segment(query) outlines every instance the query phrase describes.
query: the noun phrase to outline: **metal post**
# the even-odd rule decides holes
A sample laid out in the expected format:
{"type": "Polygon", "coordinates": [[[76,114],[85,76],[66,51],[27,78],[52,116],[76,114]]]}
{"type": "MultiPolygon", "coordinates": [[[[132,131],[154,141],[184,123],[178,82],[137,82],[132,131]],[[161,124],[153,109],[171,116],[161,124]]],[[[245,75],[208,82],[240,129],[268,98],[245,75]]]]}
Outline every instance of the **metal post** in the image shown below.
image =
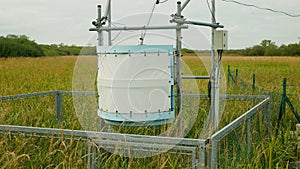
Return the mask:
{"type": "Polygon", "coordinates": [[[238,82],[238,80],[239,70],[237,69],[236,68],[235,76],[236,82],[236,86],[238,82]]]}
{"type": "Polygon", "coordinates": [[[60,91],[56,91],[55,94],[55,107],[56,119],[60,121],[64,120],[63,119],[63,96],[61,92],[60,91]]]}
{"type": "MultiPolygon", "coordinates": [[[[214,38],[214,33],[216,29],[217,28],[212,28],[212,38],[211,36],[212,41],[211,50],[212,50],[211,54],[212,66],[212,72],[211,76],[212,88],[212,98],[214,99],[211,99],[211,120],[213,120],[213,125],[214,129],[217,129],[218,125],[217,120],[216,118],[218,113],[215,107],[220,105],[216,105],[216,92],[218,92],[216,88],[216,79],[217,81],[216,72],[216,59],[215,55],[214,38]]],[[[212,24],[216,24],[215,15],[215,0],[211,0],[212,8],[212,24]]]]}
{"type": "MultiPolygon", "coordinates": [[[[176,49],[177,51],[176,64],[177,78],[176,76],[177,86],[177,107],[178,113],[179,133],[180,137],[182,134],[181,129],[182,131],[182,67],[181,63],[182,51],[182,32],[180,26],[182,26],[182,24],[181,23],[177,23],[178,28],[176,30],[176,49]]],[[[182,18],[181,11],[181,3],[179,0],[177,3],[177,12],[176,14],[178,18],[182,18]]]]}
{"type": "MultiPolygon", "coordinates": [[[[98,28],[102,27],[101,19],[102,17],[101,9],[101,5],[96,6],[98,7],[98,16],[97,20],[98,26],[97,25],[98,28]]],[[[98,30],[98,46],[103,46],[103,32],[100,30],[98,30]]]]}
{"type": "Polygon", "coordinates": [[[199,160],[199,164],[198,168],[205,168],[206,164],[205,159],[206,161],[206,156],[205,158],[206,152],[206,147],[202,145],[199,149],[200,153],[199,151],[199,157],[200,155],[199,160]]]}
{"type": "Polygon", "coordinates": [[[286,92],[287,82],[287,78],[284,78],[283,81],[283,87],[282,100],[283,98],[282,103],[283,101],[282,107],[282,111],[283,113],[281,114],[285,114],[286,112],[286,99],[287,95],[286,92]]]}
{"type": "Polygon", "coordinates": [[[267,113],[266,111],[267,115],[267,127],[268,135],[270,136],[272,131],[271,128],[271,104],[269,99],[267,106],[267,113]]]}
{"type": "Polygon", "coordinates": [[[228,65],[227,79],[227,83],[229,86],[230,82],[230,72],[231,74],[230,69],[230,65],[228,65]]]}
{"type": "Polygon", "coordinates": [[[256,81],[256,74],[253,74],[253,78],[252,89],[254,91],[256,87],[255,85],[256,81]]]}
{"type": "Polygon", "coordinates": [[[181,11],[183,11],[190,1],[191,0],[186,0],[182,6],[181,9],[181,11]]]}
{"type": "Polygon", "coordinates": [[[282,117],[286,112],[286,88],[287,79],[285,78],[284,77],[282,86],[283,88],[282,96],[281,100],[279,113],[277,123],[276,134],[278,134],[278,131],[282,117]]]}
{"type": "Polygon", "coordinates": [[[222,50],[218,50],[217,53],[218,53],[217,58],[217,60],[215,62],[216,67],[215,70],[215,89],[214,104],[214,112],[215,110],[214,117],[214,128],[217,129],[218,129],[218,123],[220,119],[219,109],[220,101],[220,67],[222,63],[222,50]]]}
{"type": "Polygon", "coordinates": [[[246,134],[247,144],[247,159],[251,158],[250,157],[251,149],[251,117],[248,117],[247,120],[247,134],[246,132],[247,136],[246,134]]]}
{"type": "MultiPolygon", "coordinates": [[[[102,18],[101,9],[101,5],[98,5],[98,17],[97,21],[98,25],[97,23],[98,40],[98,46],[103,46],[103,31],[98,29],[102,27],[101,18],[102,18]]],[[[100,118],[100,130],[102,130],[104,126],[104,120],[100,118]]],[[[99,64],[100,58],[98,55],[98,68],[99,70],[100,62],[99,64]]],[[[108,9],[109,11],[111,7],[109,7],[108,9]]],[[[112,15],[108,16],[111,17],[111,16],[112,15]]],[[[111,18],[108,19],[111,20],[111,18]]],[[[110,1],[109,4],[110,6],[110,1]]]]}
{"type": "Polygon", "coordinates": [[[87,146],[88,146],[87,150],[88,148],[88,152],[87,156],[88,160],[87,159],[88,163],[88,169],[93,169],[92,160],[92,150],[90,141],[88,141],[87,146]]]}
{"type": "Polygon", "coordinates": [[[213,169],[217,169],[218,167],[217,163],[218,165],[218,140],[216,140],[212,139],[211,142],[211,161],[210,166],[209,168],[213,169]]]}
{"type": "MultiPolygon", "coordinates": [[[[107,18],[108,16],[108,27],[111,28],[112,19],[111,4],[111,0],[108,0],[108,11],[109,9],[108,14],[107,18]]],[[[112,39],[111,30],[109,30],[108,33],[108,45],[111,46],[112,46],[112,39]]]]}

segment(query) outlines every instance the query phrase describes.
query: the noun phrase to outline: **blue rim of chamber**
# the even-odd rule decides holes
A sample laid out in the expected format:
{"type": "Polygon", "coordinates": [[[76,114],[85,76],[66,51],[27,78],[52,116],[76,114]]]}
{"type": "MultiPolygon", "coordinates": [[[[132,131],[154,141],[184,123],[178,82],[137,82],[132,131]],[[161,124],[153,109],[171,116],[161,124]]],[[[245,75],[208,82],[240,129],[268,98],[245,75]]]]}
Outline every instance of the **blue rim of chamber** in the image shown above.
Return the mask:
{"type": "MultiPolygon", "coordinates": [[[[174,85],[171,85],[170,89],[171,91],[171,107],[170,111],[164,112],[157,112],[138,114],[123,113],[109,112],[105,112],[98,109],[98,116],[104,120],[108,124],[119,126],[155,126],[173,123],[175,119],[175,106],[174,85]],[[146,120],[140,120],[144,118],[146,120]]],[[[175,75],[174,70],[174,50],[172,45],[124,45],[120,46],[97,46],[97,54],[132,54],[143,53],[147,54],[152,53],[169,53],[170,59],[170,68],[171,78],[174,80],[175,75]]]]}
{"type": "Polygon", "coordinates": [[[174,122],[175,116],[175,112],[173,111],[164,112],[146,113],[135,114],[133,113],[124,113],[108,112],[98,111],[98,116],[103,119],[104,119],[106,123],[114,125],[133,126],[150,126],[161,125],[170,123],[174,122]]]}
{"type": "Polygon", "coordinates": [[[172,45],[122,45],[120,46],[98,46],[97,49],[97,54],[126,54],[145,53],[159,53],[157,52],[164,53],[172,53],[172,56],[174,50],[172,45]]]}

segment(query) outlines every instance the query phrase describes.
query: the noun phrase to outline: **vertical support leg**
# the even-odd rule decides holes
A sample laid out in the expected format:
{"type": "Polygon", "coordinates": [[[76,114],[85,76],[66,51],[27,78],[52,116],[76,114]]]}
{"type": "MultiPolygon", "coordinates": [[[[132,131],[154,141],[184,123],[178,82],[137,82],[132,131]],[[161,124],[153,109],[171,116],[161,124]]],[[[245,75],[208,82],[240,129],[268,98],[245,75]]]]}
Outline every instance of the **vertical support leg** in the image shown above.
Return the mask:
{"type": "Polygon", "coordinates": [[[211,161],[210,166],[209,168],[213,169],[217,169],[218,167],[218,141],[213,139],[211,141],[211,161]]]}
{"type": "Polygon", "coordinates": [[[199,155],[199,163],[197,164],[197,168],[204,169],[206,165],[206,161],[205,163],[206,157],[206,147],[202,145],[202,146],[199,147],[199,152],[200,150],[199,155]]]}
{"type": "MultiPolygon", "coordinates": [[[[98,28],[102,26],[101,20],[102,16],[102,12],[101,5],[98,5],[98,15],[97,22],[98,28]]],[[[98,46],[103,46],[103,33],[102,31],[98,31],[98,46]]],[[[109,1],[108,14],[110,16],[108,16],[109,21],[108,19],[109,26],[111,26],[111,1],[109,1]]],[[[100,118],[100,122],[99,127],[100,127],[100,131],[102,131],[104,127],[104,121],[103,119],[99,117],[100,118]]],[[[111,31],[108,32],[109,38],[108,37],[109,45],[111,45],[111,31]]],[[[98,70],[100,67],[100,57],[98,54],[97,58],[98,56],[98,70]]],[[[98,79],[99,73],[98,71],[97,75],[97,79],[98,79]]],[[[100,104],[98,101],[98,111],[99,109],[99,104],[100,104]]],[[[97,97],[99,97],[98,95],[97,97]]]]}
{"type": "Polygon", "coordinates": [[[87,141],[87,159],[88,169],[92,169],[92,154],[91,156],[92,152],[91,145],[90,141],[87,141]]]}
{"type": "Polygon", "coordinates": [[[88,160],[87,160],[88,162],[88,169],[96,169],[96,148],[92,141],[90,139],[88,142],[87,140],[88,152],[87,156],[88,160]]]}
{"type": "Polygon", "coordinates": [[[56,119],[60,121],[64,120],[63,119],[63,96],[61,92],[60,91],[56,91],[55,94],[55,107],[56,119]]]}
{"type": "MultiPolygon", "coordinates": [[[[177,91],[177,104],[178,120],[178,124],[179,136],[181,137],[183,133],[182,132],[183,127],[182,124],[182,84],[182,64],[181,60],[182,54],[182,35],[181,28],[177,28],[176,31],[176,48],[177,52],[176,63],[176,71],[177,91]]],[[[177,12],[176,16],[179,18],[181,18],[182,17],[181,12],[181,3],[179,0],[177,3],[177,12]]],[[[178,23],[177,26],[181,26],[183,24],[178,23]]]]}
{"type": "Polygon", "coordinates": [[[271,127],[272,127],[271,124],[271,103],[269,99],[267,106],[267,113],[266,111],[267,115],[267,131],[269,136],[271,136],[271,130],[272,132],[271,127]]]}
{"type": "MultiPolygon", "coordinates": [[[[98,13],[97,24],[97,28],[100,28],[102,25],[101,21],[102,15],[102,11],[101,13],[102,9],[101,5],[96,6],[98,7],[98,13]]],[[[103,46],[103,32],[98,30],[98,46],[103,46]]]]}
{"type": "Polygon", "coordinates": [[[235,78],[236,82],[235,80],[236,85],[238,85],[238,78],[239,72],[237,68],[235,74],[235,78]]]}
{"type": "Polygon", "coordinates": [[[253,78],[252,83],[253,81],[252,86],[252,88],[253,92],[254,92],[256,88],[256,83],[255,85],[256,81],[256,74],[253,74],[253,78]]]}
{"type": "Polygon", "coordinates": [[[276,133],[277,133],[279,128],[282,117],[285,114],[286,110],[286,92],[287,80],[285,77],[283,80],[283,85],[282,83],[283,89],[281,103],[278,117],[277,126],[276,133]]]}
{"type": "Polygon", "coordinates": [[[251,151],[251,117],[248,117],[247,120],[247,132],[246,135],[247,133],[246,139],[247,137],[247,159],[251,158],[250,157],[251,151]]]}
{"type": "Polygon", "coordinates": [[[227,84],[230,85],[230,72],[231,74],[230,69],[230,65],[228,65],[227,78],[227,84]]]}
{"type": "MultiPolygon", "coordinates": [[[[109,3],[108,6],[108,11],[109,9],[108,14],[108,27],[111,28],[112,17],[111,6],[111,0],[109,0],[108,3],[109,3]]],[[[112,46],[112,37],[111,30],[109,30],[108,33],[108,45],[111,46],[112,46]]]]}
{"type": "MultiPolygon", "coordinates": [[[[217,74],[217,65],[216,61],[219,59],[215,57],[215,44],[214,46],[215,36],[214,38],[216,28],[212,28],[212,40],[211,51],[212,49],[211,55],[212,67],[211,76],[212,90],[211,109],[211,115],[210,119],[212,120],[212,126],[214,129],[215,131],[218,127],[218,123],[216,119],[217,117],[218,119],[218,113],[219,115],[218,108],[215,106],[219,103],[218,102],[216,99],[218,96],[218,94],[216,94],[218,90],[217,87],[217,80],[218,80],[216,76],[217,74]]],[[[211,0],[211,4],[212,14],[211,19],[212,17],[212,23],[214,24],[216,23],[215,14],[215,0],[211,0]]],[[[213,131],[212,130],[210,134],[212,134],[213,131]]]]}

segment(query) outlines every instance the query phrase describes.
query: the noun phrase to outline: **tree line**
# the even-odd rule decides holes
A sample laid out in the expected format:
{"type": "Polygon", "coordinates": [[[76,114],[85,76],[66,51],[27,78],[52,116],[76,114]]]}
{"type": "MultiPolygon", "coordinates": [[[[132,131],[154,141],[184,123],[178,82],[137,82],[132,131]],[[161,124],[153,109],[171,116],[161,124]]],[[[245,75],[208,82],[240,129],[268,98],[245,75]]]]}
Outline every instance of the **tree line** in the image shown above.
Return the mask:
{"type": "MultiPolygon", "coordinates": [[[[16,35],[10,34],[5,37],[0,36],[0,57],[17,57],[21,56],[26,57],[54,56],[76,56],[80,54],[85,55],[96,55],[96,47],[84,47],[72,45],[73,46],[64,45],[63,43],[56,45],[58,44],[45,45],[47,44],[38,44],[34,41],[29,39],[26,35],[16,35]]],[[[253,56],[300,56],[300,42],[291,44],[278,46],[270,40],[263,40],[259,45],[255,45],[251,47],[243,49],[233,50],[229,50],[223,51],[225,55],[253,56]]],[[[185,55],[192,55],[198,52],[201,53],[209,53],[209,51],[196,51],[188,49],[183,49],[182,53],[185,55]]]]}
{"type": "Polygon", "coordinates": [[[40,46],[33,41],[30,41],[27,36],[23,35],[18,36],[16,35],[8,35],[5,37],[1,36],[0,39],[0,57],[15,57],[19,56],[30,57],[37,57],[46,55],[44,53],[44,52],[40,46]]]}
{"type": "Polygon", "coordinates": [[[82,51],[83,47],[79,46],[71,45],[73,46],[64,45],[63,43],[56,45],[58,44],[45,45],[47,44],[38,44],[34,41],[29,39],[30,38],[25,35],[16,35],[10,34],[5,37],[1,36],[0,37],[0,57],[31,57],[52,56],[76,56],[83,53],[87,55],[96,54],[96,50],[95,47],[86,47],[82,51]]]}
{"type": "Polygon", "coordinates": [[[224,54],[231,55],[250,56],[300,56],[300,42],[298,43],[294,43],[286,45],[284,44],[280,46],[277,46],[275,42],[273,42],[270,40],[262,40],[262,41],[259,45],[255,45],[251,47],[245,49],[233,50],[229,50],[224,52],[224,54]]]}

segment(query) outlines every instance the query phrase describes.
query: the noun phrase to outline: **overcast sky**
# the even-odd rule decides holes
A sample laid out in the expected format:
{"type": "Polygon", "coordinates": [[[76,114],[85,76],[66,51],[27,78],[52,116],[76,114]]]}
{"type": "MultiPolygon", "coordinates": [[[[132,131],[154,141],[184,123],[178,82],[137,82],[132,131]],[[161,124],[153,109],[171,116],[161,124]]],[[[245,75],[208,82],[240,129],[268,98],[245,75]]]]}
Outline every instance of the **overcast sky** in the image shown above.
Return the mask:
{"type": "MultiPolygon", "coordinates": [[[[39,43],[49,44],[54,43],[62,43],[70,45],[84,45],[95,42],[95,32],[89,32],[88,29],[92,27],[91,22],[97,17],[96,8],[97,4],[101,4],[105,7],[106,0],[0,0],[0,35],[5,36],[8,34],[24,34],[39,43]]],[[[277,45],[299,42],[300,33],[300,17],[289,17],[283,14],[258,9],[251,7],[245,7],[233,3],[217,0],[217,21],[224,25],[225,29],[229,31],[229,48],[243,48],[252,46],[259,43],[264,39],[269,39],[276,42],[277,45]]],[[[112,0],[113,6],[113,20],[115,26],[123,26],[119,23],[135,26],[138,25],[145,25],[149,17],[149,13],[152,9],[153,5],[156,0],[112,0]]],[[[210,41],[210,28],[190,26],[190,30],[184,30],[183,39],[185,46],[196,49],[209,49],[210,41]]],[[[239,0],[239,2],[270,8],[287,12],[291,14],[300,14],[300,9],[299,0],[243,0],[239,0]]],[[[206,0],[192,0],[182,14],[190,20],[194,20],[204,22],[210,22],[210,14],[206,0]]],[[[165,3],[157,5],[150,25],[169,25],[170,15],[175,12],[176,6],[176,0],[170,0],[165,3]]],[[[173,43],[174,31],[148,31],[145,39],[145,43],[173,43]]],[[[115,32],[113,35],[115,45],[121,42],[128,43],[125,39],[130,39],[136,44],[141,33],[139,30],[138,32],[115,32]]]]}

